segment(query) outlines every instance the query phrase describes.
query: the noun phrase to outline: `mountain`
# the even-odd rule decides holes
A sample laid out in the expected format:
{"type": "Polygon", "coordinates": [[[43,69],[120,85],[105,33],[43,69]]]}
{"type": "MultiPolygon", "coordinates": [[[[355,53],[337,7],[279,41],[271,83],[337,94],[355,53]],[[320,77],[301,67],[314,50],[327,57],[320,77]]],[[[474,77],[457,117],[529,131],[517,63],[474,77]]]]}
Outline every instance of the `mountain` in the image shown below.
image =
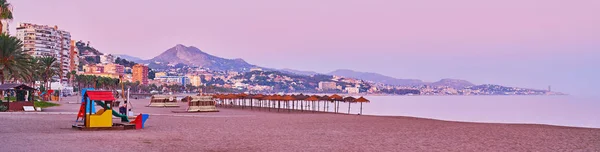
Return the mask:
{"type": "Polygon", "coordinates": [[[208,68],[212,70],[219,70],[224,71],[228,70],[233,71],[248,71],[252,68],[256,66],[250,64],[241,59],[227,59],[214,56],[204,52],[197,48],[193,46],[185,46],[181,44],[178,44],[155,57],[149,60],[144,61],[147,63],[157,62],[161,63],[178,64],[183,64],[191,66],[195,66],[208,68]]]}
{"type": "Polygon", "coordinates": [[[116,54],[114,55],[118,57],[126,60],[135,62],[142,61],[143,59],[136,57],[124,54],[116,54]]]}
{"type": "Polygon", "coordinates": [[[474,86],[476,85],[470,82],[465,80],[455,79],[442,79],[442,80],[428,84],[428,85],[435,86],[448,86],[448,87],[460,89],[468,87],[474,86]]]}
{"type": "Polygon", "coordinates": [[[425,84],[422,80],[414,79],[400,79],[387,76],[376,73],[366,72],[361,72],[345,69],[340,69],[329,73],[327,74],[332,75],[347,77],[365,80],[368,81],[376,82],[385,84],[403,86],[416,86],[425,84]]]}
{"type": "Polygon", "coordinates": [[[285,68],[283,69],[279,69],[278,71],[299,75],[303,75],[307,76],[321,74],[313,71],[304,71],[291,69],[285,68]]]}

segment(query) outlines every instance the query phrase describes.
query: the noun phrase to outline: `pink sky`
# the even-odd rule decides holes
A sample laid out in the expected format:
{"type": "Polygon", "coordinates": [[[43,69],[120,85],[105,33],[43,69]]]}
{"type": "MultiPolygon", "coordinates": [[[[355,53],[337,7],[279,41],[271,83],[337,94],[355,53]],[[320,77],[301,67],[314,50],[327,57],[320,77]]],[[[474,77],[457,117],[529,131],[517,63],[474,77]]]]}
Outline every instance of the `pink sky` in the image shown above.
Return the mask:
{"type": "Polygon", "coordinates": [[[103,52],[150,58],[177,44],[193,45],[208,53],[227,58],[242,58],[251,63],[266,67],[287,68],[325,72],[343,68],[380,73],[400,78],[417,78],[432,82],[442,78],[460,78],[479,83],[490,83],[537,88],[545,88],[549,85],[568,92],[579,92],[599,85],[600,66],[600,0],[507,0],[497,1],[467,0],[439,1],[426,0],[414,1],[386,0],[312,0],[290,1],[273,0],[231,1],[180,0],[170,1],[128,0],[81,1],[77,0],[9,0],[14,6],[15,19],[12,24],[13,31],[19,22],[55,25],[72,33],[74,39],[90,41],[92,45],[103,52]]]}

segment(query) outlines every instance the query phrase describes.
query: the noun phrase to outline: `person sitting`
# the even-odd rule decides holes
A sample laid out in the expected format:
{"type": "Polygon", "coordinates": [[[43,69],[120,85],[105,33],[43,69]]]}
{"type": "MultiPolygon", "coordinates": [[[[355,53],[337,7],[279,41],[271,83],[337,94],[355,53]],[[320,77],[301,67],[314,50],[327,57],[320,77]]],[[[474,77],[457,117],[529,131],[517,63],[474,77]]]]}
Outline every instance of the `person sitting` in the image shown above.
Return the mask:
{"type": "Polygon", "coordinates": [[[127,111],[127,110],[125,106],[120,106],[119,109],[119,113],[123,115],[126,115],[127,111]]]}

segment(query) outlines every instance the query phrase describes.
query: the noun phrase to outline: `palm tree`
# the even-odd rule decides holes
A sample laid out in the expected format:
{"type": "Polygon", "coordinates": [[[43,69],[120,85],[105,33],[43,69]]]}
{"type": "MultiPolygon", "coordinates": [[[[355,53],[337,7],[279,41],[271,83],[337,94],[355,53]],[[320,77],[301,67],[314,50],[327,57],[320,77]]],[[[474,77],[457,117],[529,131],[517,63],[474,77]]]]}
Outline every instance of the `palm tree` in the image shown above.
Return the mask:
{"type": "Polygon", "coordinates": [[[39,63],[41,68],[42,68],[41,73],[44,84],[49,85],[47,86],[48,90],[51,86],[48,84],[50,79],[58,74],[57,71],[59,67],[59,65],[56,58],[54,57],[48,56],[44,56],[46,57],[42,57],[38,58],[39,63]]]}
{"type": "Polygon", "coordinates": [[[12,9],[12,5],[5,0],[0,0],[0,32],[1,30],[2,32],[3,24],[1,21],[4,20],[11,21],[13,18],[12,9]]]}
{"type": "Polygon", "coordinates": [[[31,67],[31,56],[27,54],[22,50],[23,44],[18,38],[3,34],[1,34],[0,37],[0,81],[2,84],[7,80],[22,81],[26,81],[32,72],[31,67]]]}
{"type": "Polygon", "coordinates": [[[69,80],[69,84],[72,84],[73,82],[73,78],[74,80],[77,75],[76,71],[74,70],[71,71],[71,72],[66,75],[70,77],[69,80]]]}

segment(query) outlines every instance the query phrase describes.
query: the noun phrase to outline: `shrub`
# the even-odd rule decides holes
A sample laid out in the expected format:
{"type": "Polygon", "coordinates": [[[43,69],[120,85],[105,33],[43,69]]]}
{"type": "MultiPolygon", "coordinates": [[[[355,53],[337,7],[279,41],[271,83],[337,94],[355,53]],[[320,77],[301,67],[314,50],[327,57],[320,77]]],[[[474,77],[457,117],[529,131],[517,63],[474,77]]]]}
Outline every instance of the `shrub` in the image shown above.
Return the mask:
{"type": "Polygon", "coordinates": [[[0,112],[4,112],[8,110],[8,107],[4,106],[5,105],[0,105],[0,112]]]}

